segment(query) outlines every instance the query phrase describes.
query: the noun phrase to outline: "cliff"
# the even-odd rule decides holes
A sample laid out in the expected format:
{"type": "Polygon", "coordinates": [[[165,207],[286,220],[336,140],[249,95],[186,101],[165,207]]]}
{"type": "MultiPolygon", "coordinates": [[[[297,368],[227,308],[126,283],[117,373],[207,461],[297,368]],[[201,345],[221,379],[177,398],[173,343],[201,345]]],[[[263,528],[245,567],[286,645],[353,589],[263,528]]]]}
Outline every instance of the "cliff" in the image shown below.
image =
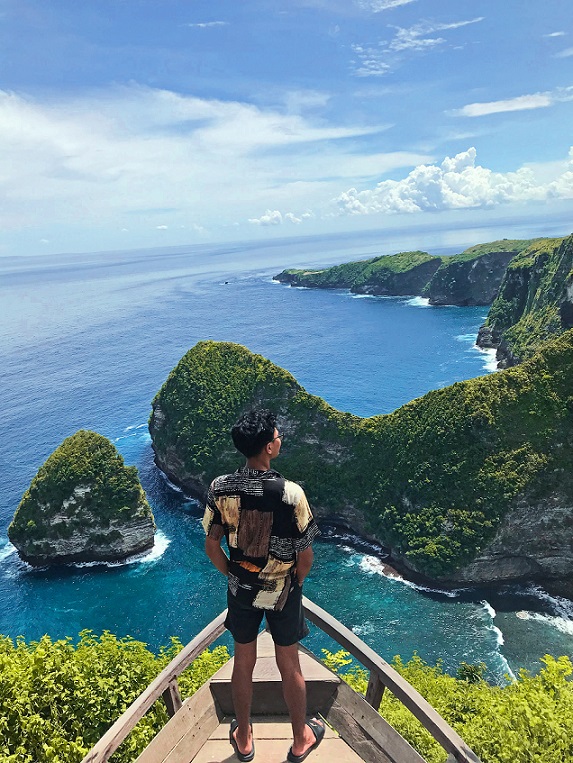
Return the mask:
{"type": "Polygon", "coordinates": [[[431,305],[450,305],[465,306],[490,305],[496,296],[508,264],[518,253],[529,246],[531,240],[505,240],[474,246],[446,260],[435,273],[422,292],[423,296],[428,297],[431,305]]]}
{"type": "Polygon", "coordinates": [[[293,285],[327,289],[332,288],[341,288],[350,289],[353,293],[362,294],[397,296],[419,295],[430,279],[445,259],[432,256],[424,252],[414,251],[379,257],[361,261],[346,263],[322,270],[304,270],[288,269],[275,276],[275,280],[293,285]]]}
{"type": "Polygon", "coordinates": [[[365,419],[335,410],[323,400],[304,391],[291,374],[241,346],[228,343],[200,342],[183,357],[154,399],[150,427],[157,464],[170,478],[198,497],[203,497],[212,477],[233,470],[243,462],[232,446],[228,431],[240,413],[254,405],[277,410],[286,439],[276,468],[303,484],[318,516],[344,522],[356,531],[374,537],[391,549],[392,557],[411,570],[437,580],[470,583],[531,578],[541,581],[573,581],[573,549],[569,540],[573,520],[573,478],[570,467],[573,451],[573,408],[570,382],[573,372],[573,330],[544,346],[531,360],[515,368],[433,391],[390,414],[365,419]]]}
{"type": "Polygon", "coordinates": [[[514,258],[507,269],[497,297],[492,305],[485,324],[480,328],[477,343],[480,347],[496,347],[500,367],[512,366],[532,356],[543,342],[573,327],[573,235],[563,239],[546,239],[538,240],[514,258]]]}
{"type": "Polygon", "coordinates": [[[8,531],[9,538],[24,561],[39,566],[72,562],[101,561],[115,561],[151,548],[154,543],[155,524],[151,510],[139,481],[135,467],[126,467],[121,456],[110,441],[95,432],[81,430],[65,440],[51,455],[35,476],[20,503],[8,531]]]}

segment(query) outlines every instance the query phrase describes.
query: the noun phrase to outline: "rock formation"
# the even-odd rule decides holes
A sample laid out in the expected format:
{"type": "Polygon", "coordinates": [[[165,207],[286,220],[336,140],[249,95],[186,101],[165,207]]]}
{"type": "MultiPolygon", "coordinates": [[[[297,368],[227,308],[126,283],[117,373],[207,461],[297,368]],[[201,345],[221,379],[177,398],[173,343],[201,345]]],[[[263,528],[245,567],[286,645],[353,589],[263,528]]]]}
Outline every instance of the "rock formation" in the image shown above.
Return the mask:
{"type": "Polygon", "coordinates": [[[573,327],[573,235],[563,239],[539,239],[512,260],[506,272],[497,297],[492,305],[485,324],[480,329],[477,340],[479,347],[497,348],[497,356],[500,367],[512,366],[532,356],[544,341],[573,327]]]}
{"type": "Polygon", "coordinates": [[[39,566],[72,562],[116,561],[151,548],[154,543],[155,524],[151,510],[139,481],[136,468],[125,466],[122,458],[110,441],[95,432],[81,430],[65,440],[51,455],[35,476],[20,503],[7,533],[23,561],[39,566]]]}
{"type": "Polygon", "coordinates": [[[240,413],[255,405],[271,408],[279,414],[280,429],[288,435],[276,468],[303,484],[318,516],[339,522],[380,541],[404,567],[435,580],[466,583],[531,579],[564,583],[573,580],[573,547],[570,540],[573,517],[573,413],[571,379],[573,375],[573,330],[545,345],[532,359],[515,368],[433,391],[390,414],[365,419],[335,410],[323,400],[304,391],[291,374],[241,346],[228,343],[200,342],[183,357],[154,399],[150,427],[157,464],[175,482],[202,498],[212,477],[239,467],[243,460],[233,449],[228,431],[240,413]]]}
{"type": "Polygon", "coordinates": [[[448,305],[467,306],[490,305],[496,296],[508,264],[530,242],[519,240],[502,240],[472,247],[459,254],[447,259],[436,272],[423,291],[423,295],[428,297],[431,305],[448,305]]]}

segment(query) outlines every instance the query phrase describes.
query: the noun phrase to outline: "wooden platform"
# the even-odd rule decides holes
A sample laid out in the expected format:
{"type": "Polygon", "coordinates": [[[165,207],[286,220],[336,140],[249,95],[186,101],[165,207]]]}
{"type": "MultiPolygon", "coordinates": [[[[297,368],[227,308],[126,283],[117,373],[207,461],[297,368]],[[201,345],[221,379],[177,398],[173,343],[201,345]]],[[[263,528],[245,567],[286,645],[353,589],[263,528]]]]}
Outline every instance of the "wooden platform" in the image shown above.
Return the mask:
{"type": "MultiPolygon", "coordinates": [[[[303,597],[305,615],[325,633],[333,638],[370,673],[365,697],[358,694],[307,650],[299,646],[302,671],[307,685],[309,714],[321,716],[329,726],[323,743],[308,756],[310,763],[424,763],[424,759],[378,712],[384,690],[389,690],[421,723],[448,754],[447,763],[480,763],[479,759],[458,734],[400,674],[346,627],[317,605],[303,597]]],[[[156,701],[164,701],[170,719],[151,741],[134,763],[231,763],[237,759],[229,742],[229,728],[232,715],[231,686],[232,660],[224,666],[190,698],[182,701],[177,677],[225,631],[225,610],[191,640],[104,734],[84,758],[82,763],[106,763],[156,701]]],[[[258,658],[254,674],[252,716],[257,760],[267,763],[284,763],[292,741],[292,732],[282,694],[282,684],[274,656],[274,648],[269,634],[262,633],[258,641],[258,658]]]]}

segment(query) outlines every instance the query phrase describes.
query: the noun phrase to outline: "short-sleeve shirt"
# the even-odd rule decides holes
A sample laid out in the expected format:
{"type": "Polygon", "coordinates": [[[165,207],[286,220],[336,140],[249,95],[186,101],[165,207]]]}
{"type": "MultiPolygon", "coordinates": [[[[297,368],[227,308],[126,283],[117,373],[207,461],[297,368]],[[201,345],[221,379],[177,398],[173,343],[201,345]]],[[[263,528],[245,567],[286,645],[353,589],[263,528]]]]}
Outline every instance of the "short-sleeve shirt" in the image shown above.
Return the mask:
{"type": "Polygon", "coordinates": [[[281,610],[287,599],[296,562],[296,555],[308,548],[319,532],[303,489],[298,484],[288,481],[275,470],[262,471],[243,467],[233,473],[217,477],[209,488],[203,522],[203,527],[207,536],[219,541],[225,534],[230,556],[228,583],[230,593],[245,605],[261,609],[281,610]]]}

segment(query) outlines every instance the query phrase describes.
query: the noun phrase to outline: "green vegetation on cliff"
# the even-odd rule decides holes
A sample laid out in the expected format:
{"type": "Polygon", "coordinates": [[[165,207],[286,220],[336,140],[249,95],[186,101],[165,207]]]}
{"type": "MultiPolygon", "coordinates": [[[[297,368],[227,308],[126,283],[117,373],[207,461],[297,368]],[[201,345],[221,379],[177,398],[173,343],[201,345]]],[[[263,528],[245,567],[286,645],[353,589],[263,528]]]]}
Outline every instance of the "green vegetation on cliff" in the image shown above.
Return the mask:
{"type": "Polygon", "coordinates": [[[563,239],[546,239],[538,240],[512,260],[507,270],[498,295],[491,308],[485,325],[493,338],[493,343],[500,346],[500,355],[508,364],[514,364],[532,356],[544,341],[559,334],[573,326],[573,295],[570,290],[573,283],[573,235],[563,239]]]}
{"type": "MultiPolygon", "coordinates": [[[[484,763],[564,763],[573,759],[573,686],[570,680],[573,669],[570,659],[564,656],[557,659],[547,655],[542,659],[543,667],[535,677],[522,669],[516,680],[503,687],[488,684],[482,677],[484,665],[461,664],[456,678],[445,673],[440,665],[429,666],[416,656],[406,663],[396,656],[392,664],[425,698],[458,733],[484,763]]],[[[381,715],[409,741],[428,763],[446,763],[447,754],[415,718],[390,692],[386,691],[379,710],[381,715]]],[[[341,651],[334,654],[326,652],[326,664],[337,672],[357,691],[365,694],[369,675],[359,668],[350,667],[347,653],[341,651]]]]}
{"type": "Polygon", "coordinates": [[[9,539],[17,548],[22,557],[35,563],[57,561],[59,557],[73,558],[80,538],[83,550],[77,550],[78,558],[85,559],[92,549],[110,544],[116,546],[121,539],[120,527],[143,523],[151,534],[147,541],[147,547],[153,544],[154,527],[152,513],[138,478],[137,467],[127,467],[114,445],[106,438],[96,432],[81,430],[65,440],[50,456],[39,470],[24,494],[8,530],[9,539]]]}
{"type": "Polygon", "coordinates": [[[433,391],[390,414],[365,419],[335,410],[320,398],[307,393],[289,373],[243,347],[229,343],[200,342],[181,359],[154,400],[150,428],[158,464],[174,479],[200,495],[217,474],[234,470],[242,461],[230,443],[229,430],[240,413],[252,406],[268,406],[280,415],[280,427],[288,436],[276,467],[289,477],[302,482],[314,507],[324,516],[338,515],[359,530],[371,532],[414,568],[432,577],[449,576],[480,553],[507,513],[521,500],[539,500],[557,493],[573,499],[573,481],[570,466],[573,456],[573,330],[543,347],[535,357],[519,367],[433,391]]]}
{"type": "MultiPolygon", "coordinates": [[[[119,638],[107,632],[99,636],[84,630],[75,645],[70,638],[53,641],[48,635],[29,643],[0,636],[0,760],[6,763],[79,763],[104,733],[183,647],[176,638],[156,656],[144,644],[129,637],[119,638]]],[[[503,687],[488,684],[482,677],[482,666],[461,665],[456,678],[445,673],[439,664],[431,667],[415,656],[406,663],[396,656],[392,665],[438,710],[485,763],[555,763],[573,758],[573,687],[568,679],[573,669],[568,657],[544,657],[541,671],[534,677],[522,670],[516,680],[503,687]]],[[[418,722],[387,690],[379,711],[430,763],[445,763],[446,754],[418,722]]],[[[162,701],[156,702],[112,757],[113,763],[127,763],[134,760],[169,719],[162,701]]],[[[191,695],[229,659],[226,648],[220,645],[201,654],[177,680],[183,699],[191,695]]],[[[350,667],[346,652],[326,653],[324,662],[338,672],[355,690],[364,693],[369,678],[363,670],[350,667]]]]}
{"type": "MultiPolygon", "coordinates": [[[[107,632],[98,637],[89,631],[83,631],[75,645],[70,638],[53,641],[48,635],[29,643],[20,638],[15,642],[4,636],[0,636],[0,762],[5,763],[79,763],[89,750],[182,648],[180,641],[172,638],[171,646],[154,655],[144,644],[129,637],[119,638],[107,632]]],[[[143,718],[111,759],[115,763],[131,763],[169,719],[164,704],[158,701],[143,718]]],[[[191,696],[228,658],[227,648],[220,646],[199,656],[177,681],[183,697],[191,696]]]]}
{"type": "Polygon", "coordinates": [[[361,261],[346,263],[321,270],[306,270],[288,269],[275,276],[276,280],[298,286],[321,288],[346,288],[356,293],[364,293],[382,295],[417,295],[442,263],[445,258],[435,257],[420,251],[412,251],[386,256],[381,256],[361,261]]]}

